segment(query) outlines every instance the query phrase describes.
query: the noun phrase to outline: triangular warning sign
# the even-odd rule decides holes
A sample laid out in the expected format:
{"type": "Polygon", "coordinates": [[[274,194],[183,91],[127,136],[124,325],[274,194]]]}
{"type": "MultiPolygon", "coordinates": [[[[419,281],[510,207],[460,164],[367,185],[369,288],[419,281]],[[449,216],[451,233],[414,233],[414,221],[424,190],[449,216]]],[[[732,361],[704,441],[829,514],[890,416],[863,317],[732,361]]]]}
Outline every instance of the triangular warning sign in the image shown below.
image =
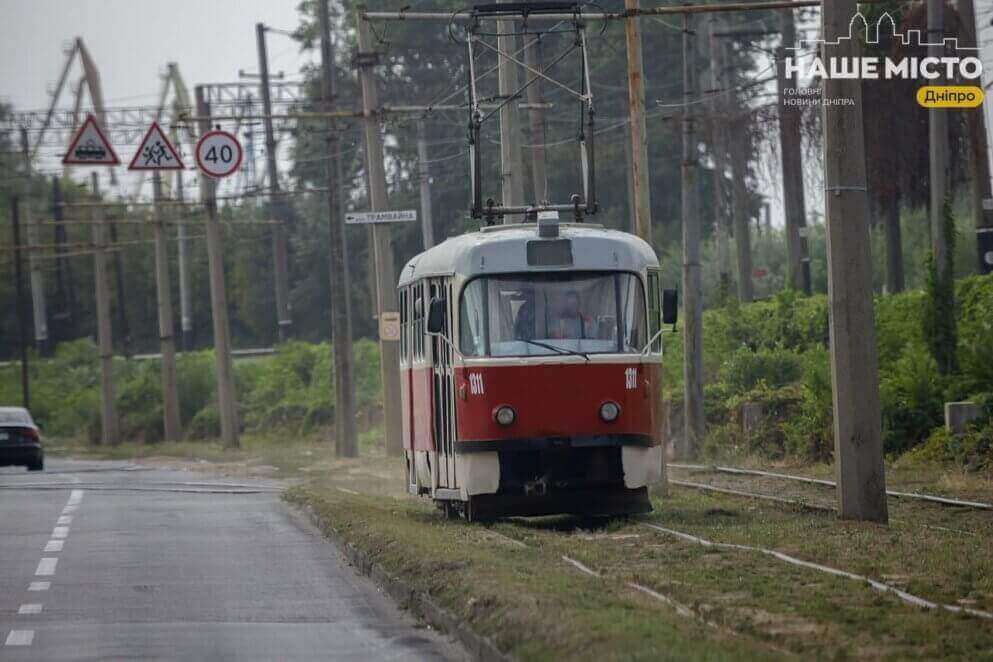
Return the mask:
{"type": "Polygon", "coordinates": [[[95,117],[90,114],[74,137],[62,161],[65,165],[118,165],[120,162],[115,152],[98,125],[95,117]]]}
{"type": "Polygon", "coordinates": [[[129,170],[183,170],[184,166],[178,153],[159,126],[154,120],[145,135],[129,165],[129,170]]]}

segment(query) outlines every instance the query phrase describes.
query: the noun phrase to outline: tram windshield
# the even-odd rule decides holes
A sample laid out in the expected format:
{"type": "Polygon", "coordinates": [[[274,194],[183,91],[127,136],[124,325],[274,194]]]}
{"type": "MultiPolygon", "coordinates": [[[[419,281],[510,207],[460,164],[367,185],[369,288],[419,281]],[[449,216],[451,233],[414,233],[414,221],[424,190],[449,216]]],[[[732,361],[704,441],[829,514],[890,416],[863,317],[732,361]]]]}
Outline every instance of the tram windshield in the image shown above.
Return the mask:
{"type": "Polygon", "coordinates": [[[463,291],[460,307],[460,350],[464,356],[543,356],[567,353],[591,354],[602,353],[639,353],[647,342],[645,300],[644,291],[640,279],[632,273],[569,273],[516,274],[476,278],[463,291]]]}

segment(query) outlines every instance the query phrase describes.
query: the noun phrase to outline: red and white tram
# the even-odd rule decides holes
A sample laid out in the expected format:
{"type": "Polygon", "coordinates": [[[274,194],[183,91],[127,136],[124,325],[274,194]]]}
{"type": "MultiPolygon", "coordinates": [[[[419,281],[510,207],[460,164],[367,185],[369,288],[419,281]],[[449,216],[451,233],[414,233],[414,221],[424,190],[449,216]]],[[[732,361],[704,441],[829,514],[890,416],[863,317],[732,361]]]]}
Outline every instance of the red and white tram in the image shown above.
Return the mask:
{"type": "Polygon", "coordinates": [[[636,236],[590,224],[563,224],[542,218],[538,223],[493,226],[453,238],[416,256],[404,267],[399,282],[403,435],[409,491],[433,498],[450,516],[460,513],[472,521],[504,515],[540,515],[560,513],[607,515],[650,511],[647,486],[660,479],[662,456],[660,406],[661,325],[675,320],[675,293],[662,295],[659,263],[651,246],[636,236]]]}

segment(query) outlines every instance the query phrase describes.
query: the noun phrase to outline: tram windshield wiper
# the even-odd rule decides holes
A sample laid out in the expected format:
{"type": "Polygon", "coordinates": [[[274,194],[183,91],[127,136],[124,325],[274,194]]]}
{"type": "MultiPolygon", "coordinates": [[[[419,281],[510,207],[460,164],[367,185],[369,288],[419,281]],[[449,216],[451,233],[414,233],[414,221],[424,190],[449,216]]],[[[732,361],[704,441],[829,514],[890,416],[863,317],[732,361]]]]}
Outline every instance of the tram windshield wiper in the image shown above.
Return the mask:
{"type": "Polygon", "coordinates": [[[534,340],[525,338],[519,338],[521,341],[551,350],[561,355],[573,355],[580,356],[586,360],[587,362],[590,361],[589,355],[585,353],[561,348],[534,340]]]}

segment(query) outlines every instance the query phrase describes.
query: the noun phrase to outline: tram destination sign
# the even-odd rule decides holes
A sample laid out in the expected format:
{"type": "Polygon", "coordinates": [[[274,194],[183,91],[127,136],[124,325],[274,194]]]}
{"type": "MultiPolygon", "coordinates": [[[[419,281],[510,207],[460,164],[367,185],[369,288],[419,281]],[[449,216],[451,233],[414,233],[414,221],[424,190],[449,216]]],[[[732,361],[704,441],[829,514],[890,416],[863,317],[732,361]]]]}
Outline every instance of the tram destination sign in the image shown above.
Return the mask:
{"type": "Polygon", "coordinates": [[[357,212],[346,213],[345,220],[346,224],[375,224],[405,222],[413,222],[417,220],[417,214],[415,210],[400,210],[398,211],[357,212]]]}

